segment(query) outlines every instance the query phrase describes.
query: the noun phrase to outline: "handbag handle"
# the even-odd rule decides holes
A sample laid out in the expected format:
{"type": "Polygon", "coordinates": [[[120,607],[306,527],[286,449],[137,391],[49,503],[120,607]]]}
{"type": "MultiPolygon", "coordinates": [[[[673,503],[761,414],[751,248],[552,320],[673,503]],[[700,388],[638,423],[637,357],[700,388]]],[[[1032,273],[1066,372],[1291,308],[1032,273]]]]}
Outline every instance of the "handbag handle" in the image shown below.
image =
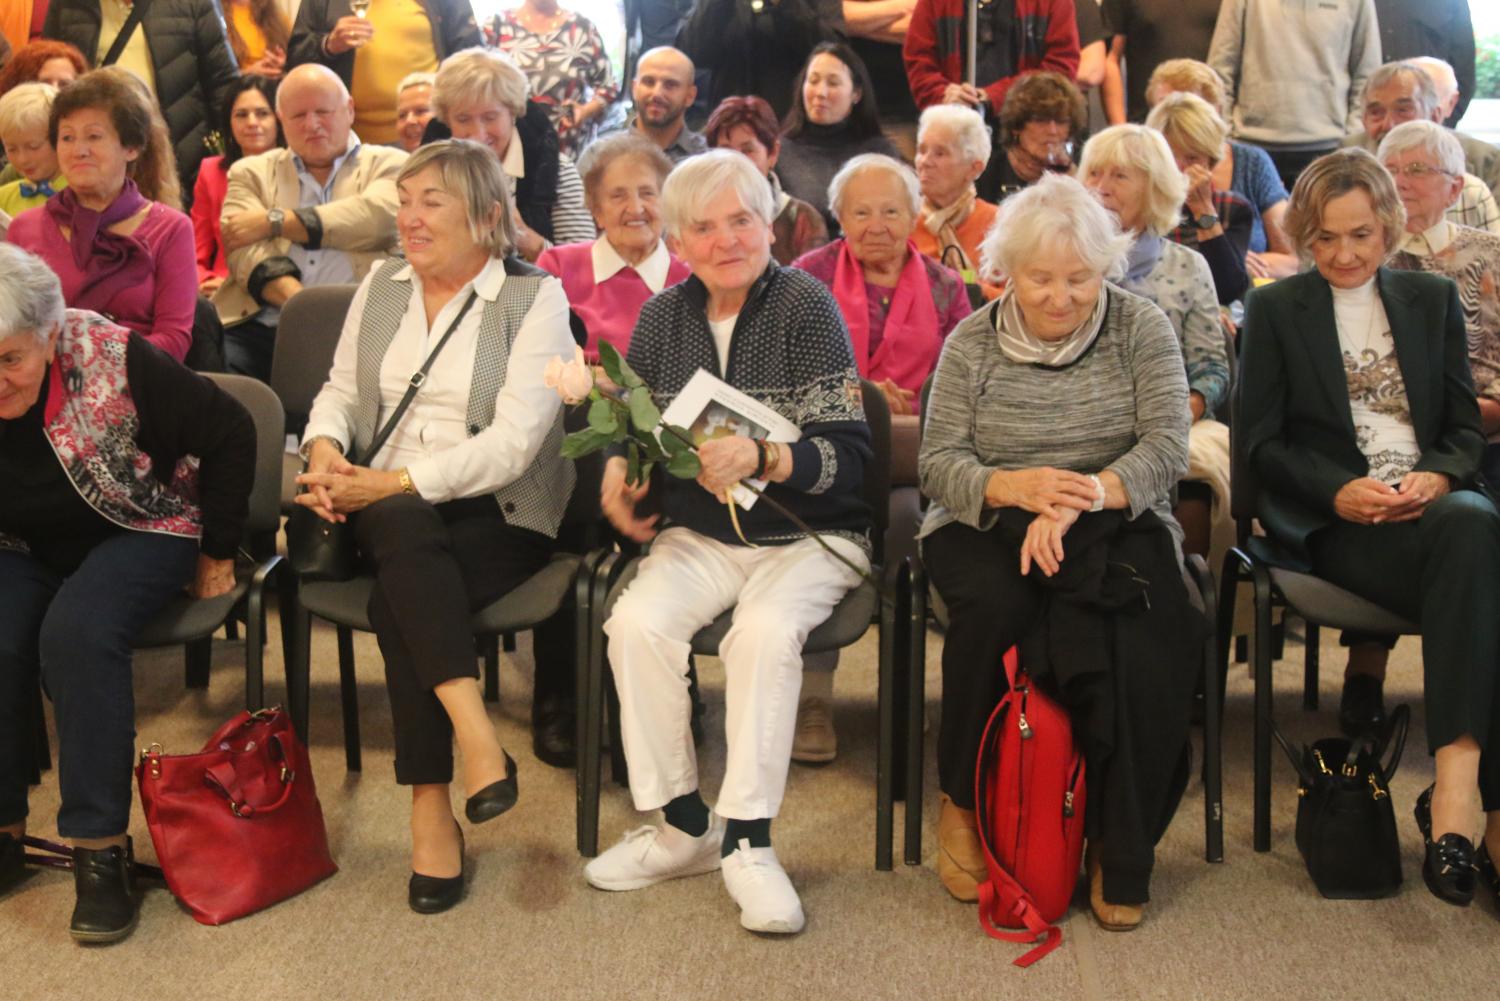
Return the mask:
{"type": "Polygon", "coordinates": [[[1410,721],[1410,710],[1408,704],[1402,703],[1391,714],[1381,747],[1377,753],[1377,765],[1387,786],[1395,775],[1401,760],[1408,734],[1410,721]],[[1388,747],[1390,751],[1387,763],[1380,764],[1378,758],[1383,755],[1388,747]]]}
{"type": "Polygon", "coordinates": [[[282,788],[280,796],[272,804],[257,807],[245,801],[239,786],[237,774],[228,762],[221,762],[205,769],[204,784],[218,792],[227,800],[234,817],[247,820],[257,814],[275,812],[289,801],[297,773],[286,765],[287,755],[280,734],[272,734],[266,740],[277,748],[282,765],[280,773],[282,788]]]}
{"type": "Polygon", "coordinates": [[[1273,724],[1271,728],[1272,735],[1282,748],[1304,786],[1311,788],[1315,783],[1315,778],[1306,771],[1304,761],[1307,751],[1305,745],[1300,752],[1294,748],[1277,727],[1273,724]]]}

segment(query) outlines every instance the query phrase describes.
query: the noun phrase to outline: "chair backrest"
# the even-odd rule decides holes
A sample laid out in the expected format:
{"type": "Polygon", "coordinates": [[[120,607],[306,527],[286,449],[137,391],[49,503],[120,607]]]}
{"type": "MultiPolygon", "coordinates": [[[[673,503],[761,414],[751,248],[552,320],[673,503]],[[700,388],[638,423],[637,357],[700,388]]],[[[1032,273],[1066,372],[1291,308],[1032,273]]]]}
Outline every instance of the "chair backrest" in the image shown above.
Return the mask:
{"type": "Polygon", "coordinates": [[[317,394],[327,379],[340,334],[357,285],[310,286],[295,294],[284,306],[277,326],[270,379],[270,385],[280,399],[288,416],[298,420],[305,419],[317,394]]]}
{"type": "Polygon", "coordinates": [[[222,323],[215,308],[207,298],[199,294],[196,301],[191,343],[182,364],[200,373],[221,372],[226,371],[223,346],[224,337],[222,323]]]}
{"type": "Polygon", "coordinates": [[[861,380],[863,407],[870,429],[874,461],[865,468],[863,480],[863,495],[872,512],[874,565],[882,565],[884,560],[884,538],[890,521],[889,510],[891,487],[891,464],[892,442],[890,408],[884,392],[869,380],[861,380]]]}
{"type": "Polygon", "coordinates": [[[207,377],[245,406],[252,418],[256,432],[256,459],[254,480],[250,496],[247,532],[252,535],[276,532],[280,526],[284,444],[285,438],[285,415],[279,398],[268,385],[248,376],[210,372],[207,377]]]}

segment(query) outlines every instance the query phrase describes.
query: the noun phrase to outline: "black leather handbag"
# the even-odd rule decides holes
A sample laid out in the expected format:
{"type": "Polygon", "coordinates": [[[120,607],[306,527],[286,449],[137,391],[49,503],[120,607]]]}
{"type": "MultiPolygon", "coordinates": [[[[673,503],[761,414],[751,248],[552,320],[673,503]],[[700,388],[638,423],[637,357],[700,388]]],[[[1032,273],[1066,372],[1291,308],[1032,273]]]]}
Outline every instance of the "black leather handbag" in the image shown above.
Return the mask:
{"type": "MultiPolygon", "coordinates": [[[[307,581],[341,581],[351,579],[356,573],[357,552],[350,525],[346,522],[335,523],[324,520],[310,508],[299,505],[289,515],[286,527],[289,561],[299,579],[307,581]]],[[[442,337],[428,355],[420,369],[412,375],[403,397],[375,436],[363,461],[367,465],[379,451],[408,409],[437,357],[477,298],[477,292],[472,292],[442,337]]],[[[351,451],[349,462],[358,461],[351,451]]],[[[299,487],[298,494],[306,492],[305,487],[299,487]]]]}
{"type": "Polygon", "coordinates": [[[1299,775],[1296,843],[1315,884],[1322,896],[1333,899],[1374,899],[1396,894],[1402,881],[1400,853],[1390,782],[1399,765],[1409,726],[1409,708],[1404,704],[1395,708],[1383,733],[1351,740],[1340,737],[1321,739],[1297,751],[1278,730],[1273,732],[1299,775]]]}

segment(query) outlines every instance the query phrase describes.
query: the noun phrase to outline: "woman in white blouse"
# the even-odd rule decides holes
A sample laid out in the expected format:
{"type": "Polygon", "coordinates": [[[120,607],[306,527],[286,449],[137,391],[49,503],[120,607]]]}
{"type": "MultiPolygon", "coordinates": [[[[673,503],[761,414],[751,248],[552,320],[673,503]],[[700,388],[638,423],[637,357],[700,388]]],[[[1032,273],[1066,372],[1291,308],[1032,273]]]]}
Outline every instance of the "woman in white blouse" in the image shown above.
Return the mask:
{"type": "MultiPolygon", "coordinates": [[[[448,909],[463,896],[463,837],[449,805],[453,738],[462,750],[467,819],[474,824],[496,817],[516,802],[515,764],[499,745],[477,685],[469,614],[515,588],[549,560],[573,482],[573,468],[561,458],[562,419],[558,396],[542,384],[545,363],[572,350],[567,304],[559,281],[508,256],[516,245],[511,206],[500,164],[479,144],[454,139],[425,146],[412,155],[398,177],[398,231],[407,261],[389,260],[371,270],[352,301],[327,382],[313,404],[302,450],[308,463],[298,500],[332,522],[350,520],[363,559],[377,580],[368,611],[384,657],[394,720],[397,782],[413,786],[411,908],[426,914],[448,909]],[[428,358],[433,361],[411,404],[379,451],[367,454],[428,358]]],[[[538,648],[538,672],[569,663],[538,648]]]]}

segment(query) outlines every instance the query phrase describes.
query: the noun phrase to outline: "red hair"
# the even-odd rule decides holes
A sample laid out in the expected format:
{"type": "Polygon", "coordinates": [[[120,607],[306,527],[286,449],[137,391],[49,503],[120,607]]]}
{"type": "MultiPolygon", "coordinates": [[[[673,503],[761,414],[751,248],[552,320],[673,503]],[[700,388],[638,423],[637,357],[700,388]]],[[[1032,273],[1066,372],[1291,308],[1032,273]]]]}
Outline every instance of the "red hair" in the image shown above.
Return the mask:
{"type": "Polygon", "coordinates": [[[55,59],[67,59],[73,66],[77,75],[81,76],[89,70],[88,62],[79,49],[68,43],[49,39],[36,39],[16,50],[0,72],[0,96],[18,84],[36,81],[44,64],[55,59]]]}
{"type": "Polygon", "coordinates": [[[735,128],[741,126],[748,127],[768,152],[774,150],[779,139],[780,125],[771,106],[763,98],[756,96],[732,96],[724,99],[709,117],[705,129],[705,138],[711,147],[716,147],[720,139],[735,128]]]}

